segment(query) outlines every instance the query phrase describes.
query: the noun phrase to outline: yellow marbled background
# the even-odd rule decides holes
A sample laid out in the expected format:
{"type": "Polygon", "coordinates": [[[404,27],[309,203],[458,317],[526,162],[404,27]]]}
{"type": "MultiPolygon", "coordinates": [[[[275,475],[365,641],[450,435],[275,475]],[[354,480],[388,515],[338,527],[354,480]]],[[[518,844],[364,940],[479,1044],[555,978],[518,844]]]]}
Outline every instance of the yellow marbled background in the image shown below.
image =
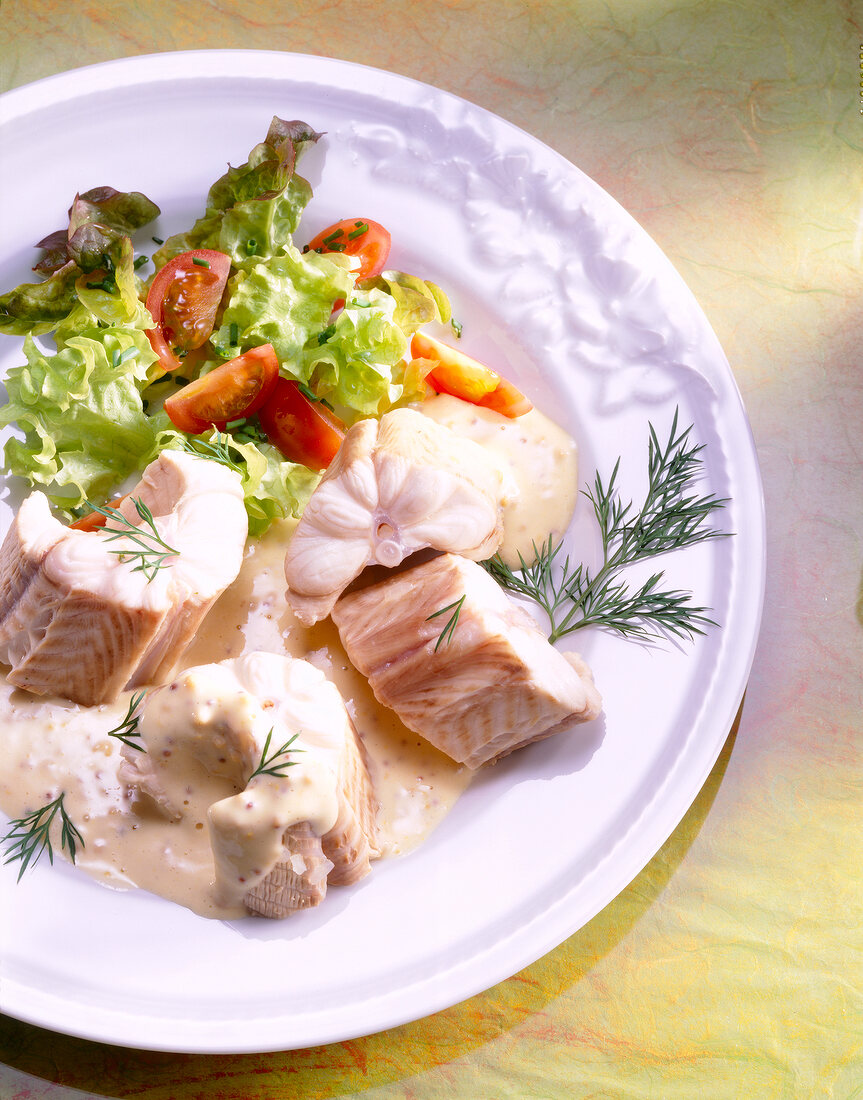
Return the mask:
{"type": "Polygon", "coordinates": [[[68,1100],[75,1096],[139,1097],[148,1100],[254,1100],[275,1097],[651,1098],[657,1100],[863,1099],[863,425],[863,268],[863,103],[860,99],[863,7],[860,2],[700,0],[436,0],[319,3],[240,0],[68,3],[53,0],[5,0],[0,6],[0,90],[84,64],[156,51],[230,47],[278,49],[337,57],[402,73],[464,96],[534,133],[597,180],[650,232],[688,281],[722,341],[747,404],[762,464],[769,525],[768,584],[762,635],[741,721],[693,808],[658,855],[610,906],[550,955],[496,988],[426,1020],[354,1042],[296,1052],[235,1057],[144,1054],[55,1035],[0,1017],[0,1100],[68,1100]]]}

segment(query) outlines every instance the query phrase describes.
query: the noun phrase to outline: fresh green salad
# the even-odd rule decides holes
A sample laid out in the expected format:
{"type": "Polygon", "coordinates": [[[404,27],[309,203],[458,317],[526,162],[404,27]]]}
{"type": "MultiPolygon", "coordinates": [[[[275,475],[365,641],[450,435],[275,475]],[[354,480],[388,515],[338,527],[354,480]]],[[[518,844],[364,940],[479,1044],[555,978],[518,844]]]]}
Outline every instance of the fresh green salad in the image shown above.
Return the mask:
{"type": "Polygon", "coordinates": [[[74,197],[68,226],[41,240],[40,282],[22,284],[0,297],[0,332],[24,337],[24,362],[6,374],[7,404],[0,409],[0,425],[16,424],[23,438],[11,437],[5,446],[5,471],[41,489],[68,518],[82,517],[167,448],[188,448],[236,467],[242,477],[251,534],[261,534],[274,519],[300,514],[328,461],[328,438],[336,447],[351,422],[418,398],[424,385],[422,374],[408,369],[410,339],[421,325],[451,320],[447,296],[433,283],[385,268],[390,236],[376,223],[357,218],[338,223],[301,249],[292,238],[313,191],[294,168],[304,151],[321,137],[305,123],[273,119],[265,140],[252,149],[245,164],[230,169],[210,187],[203,213],[190,228],[164,241],[153,237],[155,274],[146,284],[138,274],[151,258],[133,253],[132,235],[159,215],[159,208],[145,196],[102,187],[74,197]],[[54,345],[49,351],[37,337],[51,333],[54,345]]]}

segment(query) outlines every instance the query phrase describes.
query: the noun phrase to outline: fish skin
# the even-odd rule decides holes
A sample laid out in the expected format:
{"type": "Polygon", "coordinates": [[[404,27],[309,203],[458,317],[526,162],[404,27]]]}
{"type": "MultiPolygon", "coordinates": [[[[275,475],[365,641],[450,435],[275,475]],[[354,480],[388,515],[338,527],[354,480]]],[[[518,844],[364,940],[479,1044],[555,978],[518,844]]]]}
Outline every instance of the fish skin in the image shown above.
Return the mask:
{"type": "Polygon", "coordinates": [[[478,561],[492,555],[500,544],[503,533],[502,509],[505,493],[503,471],[482,447],[412,409],[405,408],[390,411],[378,420],[362,420],[353,426],[309,501],[286,552],[287,601],[301,621],[309,626],[328,615],[343,590],[370,564],[393,568],[416,551],[427,548],[456,552],[478,561]]]}
{"type": "Polygon", "coordinates": [[[285,831],[283,843],[288,858],[276,864],[266,878],[247,893],[244,902],[249,913],[271,919],[282,919],[295,913],[319,905],[326,895],[328,882],[326,864],[330,862],[324,853],[322,839],[315,834],[309,822],[301,822],[285,831]],[[302,871],[296,871],[290,859],[300,855],[305,865],[302,871]]]}
{"type": "Polygon", "coordinates": [[[578,655],[562,653],[551,646],[528,613],[512,601],[480,565],[456,555],[444,554],[341,598],[331,614],[351,663],[367,678],[378,701],[396,712],[403,723],[457,762],[474,769],[498,759],[516,749],[597,717],[602,704],[588,667],[578,655]],[[438,644],[450,615],[431,616],[465,596],[451,639],[438,644]]]}
{"type": "Polygon", "coordinates": [[[340,772],[340,795],[337,819],[332,827],[322,838],[322,852],[333,864],[327,880],[330,885],[348,885],[361,880],[371,869],[371,862],[382,854],[378,845],[376,819],[379,805],[374,795],[367,754],[363,742],[350,721],[352,736],[346,737],[340,772]]]}
{"type": "Polygon", "coordinates": [[[24,501],[0,548],[0,662],[11,665],[8,681],[32,693],[58,695],[87,706],[113,701],[124,688],[161,682],[169,678],[210,607],[239,571],[248,528],[239,475],[219,464],[178,451],[165,451],[149,466],[120,509],[131,521],[140,522],[131,499],[136,496],[151,508],[160,536],[180,553],[150,581],[112,552],[123,546],[100,529],[88,532],[66,527],[52,516],[45,495],[36,491],[24,501]]]}

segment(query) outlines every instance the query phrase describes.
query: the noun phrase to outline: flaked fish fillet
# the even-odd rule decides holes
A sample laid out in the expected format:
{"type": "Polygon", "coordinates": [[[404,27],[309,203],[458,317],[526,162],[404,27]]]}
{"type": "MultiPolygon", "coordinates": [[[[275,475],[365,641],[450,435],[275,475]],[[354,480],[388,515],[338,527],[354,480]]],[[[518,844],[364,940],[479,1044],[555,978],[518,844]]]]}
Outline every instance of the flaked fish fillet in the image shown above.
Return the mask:
{"type": "Polygon", "coordinates": [[[398,409],[385,414],[380,420],[368,419],[354,424],[310,500],[288,547],[285,564],[288,602],[302,622],[311,624],[327,616],[341,593],[370,564],[394,567],[423,547],[455,552],[478,561],[493,554],[501,542],[504,473],[483,448],[411,409],[398,409]]]}
{"type": "Polygon", "coordinates": [[[87,706],[113,701],[124,688],[168,680],[211,605],[239,572],[248,528],[239,474],[217,463],[171,449],[152,462],[119,509],[134,525],[142,524],[133,500],[140,500],[151,509],[160,538],[174,551],[151,579],[133,567],[142,559],[132,556],[136,547],[126,538],[110,541],[104,530],[82,531],[67,527],[52,517],[46,497],[38,491],[25,498],[0,549],[0,662],[11,666],[9,682],[36,694],[57,694],[87,706]],[[131,556],[124,561],[117,550],[128,550],[131,556]]]}
{"type": "Polygon", "coordinates": [[[562,654],[550,644],[527,612],[511,600],[481,566],[460,556],[444,554],[340,599],[331,613],[351,662],[367,677],[378,701],[394,710],[403,723],[453,759],[474,769],[573,724],[596,718],[602,706],[589,669],[577,654],[562,654]],[[452,630],[443,637],[458,601],[462,601],[452,630]],[[451,604],[453,609],[430,618],[451,604]]]}
{"type": "Polygon", "coordinates": [[[377,805],[362,746],[337,688],[319,670],[305,661],[272,653],[258,652],[186,670],[170,684],[151,692],[142,705],[138,726],[146,753],[125,746],[121,778],[153,798],[165,814],[178,819],[183,813],[184,757],[196,760],[208,774],[229,779],[239,793],[216,801],[209,807],[208,822],[216,875],[216,897],[219,905],[243,904],[249,912],[279,918],[320,903],[329,885],[354,883],[370,871],[370,862],[380,855],[376,840],[377,805]],[[272,762],[264,772],[258,769],[265,756],[272,762]],[[285,754],[278,751],[290,741],[285,754]]]}

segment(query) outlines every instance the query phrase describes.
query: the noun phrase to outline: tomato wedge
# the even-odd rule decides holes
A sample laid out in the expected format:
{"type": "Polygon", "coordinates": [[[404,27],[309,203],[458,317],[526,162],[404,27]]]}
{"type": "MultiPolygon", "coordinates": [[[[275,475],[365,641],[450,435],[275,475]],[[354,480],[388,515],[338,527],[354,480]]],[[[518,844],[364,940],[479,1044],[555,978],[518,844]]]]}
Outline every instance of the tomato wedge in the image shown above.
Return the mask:
{"type": "Polygon", "coordinates": [[[297,382],[280,377],[270,398],[259,412],[260,423],[270,442],[280,450],[286,458],[315,470],[323,470],[330,464],[344,439],[346,428],[343,422],[321,402],[309,400],[302,392],[297,382]]]}
{"type": "MultiPolygon", "coordinates": [[[[88,532],[93,531],[105,526],[107,522],[107,517],[95,509],[84,516],[69,524],[70,529],[74,529],[88,532]]],[[[106,506],[108,508],[117,509],[121,502],[125,499],[128,494],[124,494],[111,500],[106,506]]]]}
{"type": "Polygon", "coordinates": [[[147,331],[147,335],[164,371],[182,370],[183,364],[176,351],[187,352],[201,347],[211,335],[231,265],[230,257],[216,250],[199,249],[186,252],[169,261],[155,276],[147,296],[146,305],[154,320],[155,328],[147,331]]]}
{"type": "Polygon", "coordinates": [[[222,427],[229,421],[251,416],[259,410],[272,394],[278,378],[279,366],[275,350],[269,343],[252,349],[221,365],[171,395],[165,402],[165,411],[175,426],[182,431],[197,435],[213,426],[222,427]]]}
{"type": "Polygon", "coordinates": [[[420,371],[435,391],[450,394],[468,402],[492,409],[510,418],[515,418],[529,412],[533,406],[527,397],[514,385],[489,367],[425,334],[417,331],[411,339],[411,353],[414,359],[425,361],[420,371]]]}
{"type": "Polygon", "coordinates": [[[381,273],[386,265],[391,245],[391,234],[377,222],[366,219],[344,219],[322,230],[302,251],[315,251],[321,253],[338,253],[358,257],[360,261],[360,267],[355,273],[357,280],[371,278],[381,273]]]}

